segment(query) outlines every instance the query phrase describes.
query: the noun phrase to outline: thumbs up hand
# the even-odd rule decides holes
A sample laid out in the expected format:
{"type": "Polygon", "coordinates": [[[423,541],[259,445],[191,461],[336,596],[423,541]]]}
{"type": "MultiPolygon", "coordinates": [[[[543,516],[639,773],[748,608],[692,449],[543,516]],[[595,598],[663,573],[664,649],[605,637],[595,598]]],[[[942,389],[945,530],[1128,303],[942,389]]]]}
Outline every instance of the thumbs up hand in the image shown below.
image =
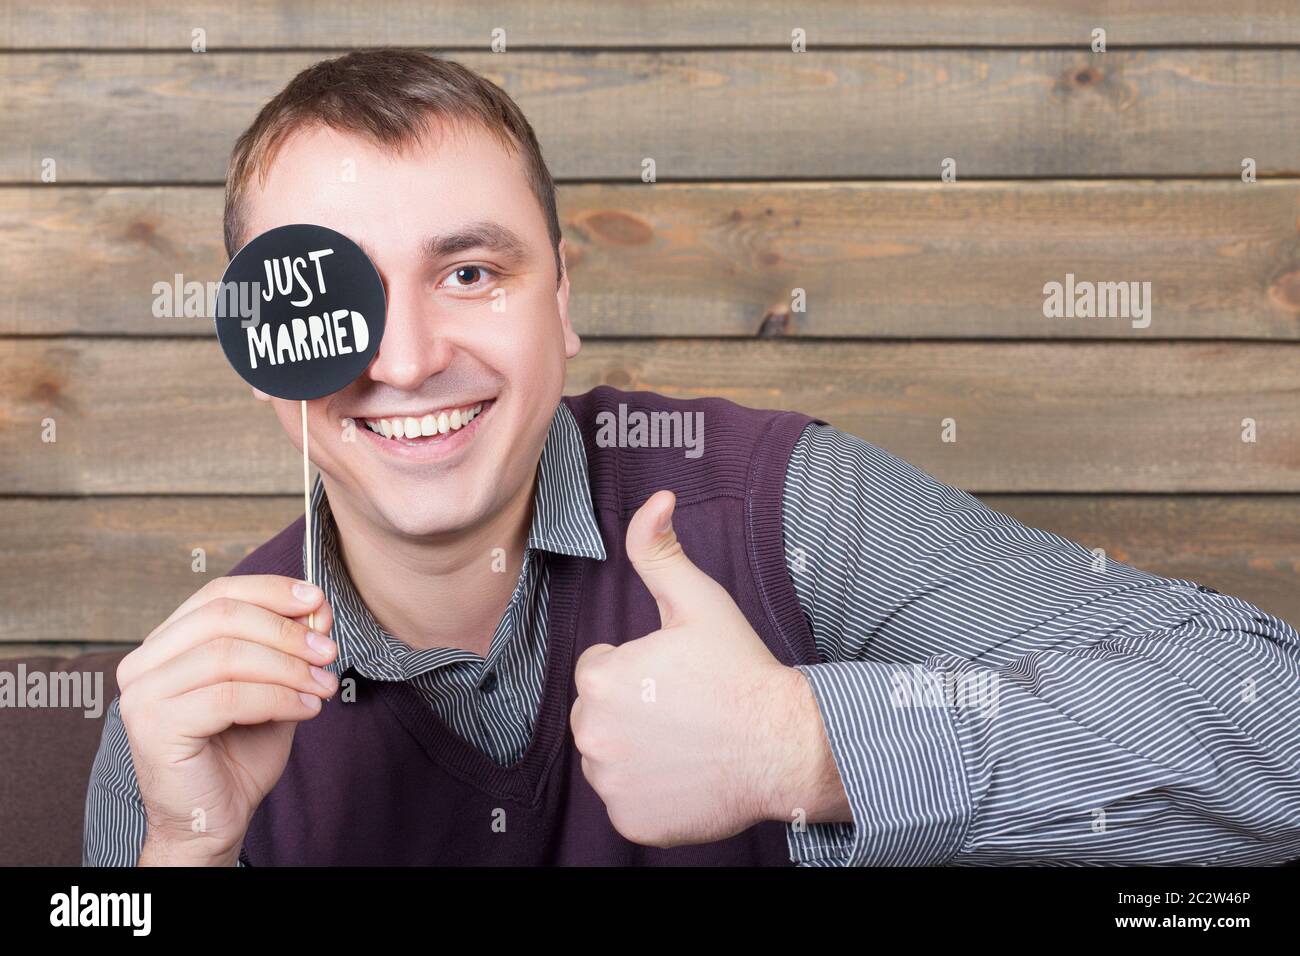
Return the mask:
{"type": "Polygon", "coordinates": [[[848,808],[810,685],[799,671],[781,664],[769,651],[725,589],[692,563],[679,544],[672,526],[673,493],[660,490],[631,518],[626,537],[626,553],[659,607],[661,629],[618,646],[594,645],[580,656],[574,673],[578,696],[570,720],[585,777],[604,802],[614,828],[632,842],[662,847],[724,839],[768,818],[791,822],[801,810],[812,823],[848,808]]]}

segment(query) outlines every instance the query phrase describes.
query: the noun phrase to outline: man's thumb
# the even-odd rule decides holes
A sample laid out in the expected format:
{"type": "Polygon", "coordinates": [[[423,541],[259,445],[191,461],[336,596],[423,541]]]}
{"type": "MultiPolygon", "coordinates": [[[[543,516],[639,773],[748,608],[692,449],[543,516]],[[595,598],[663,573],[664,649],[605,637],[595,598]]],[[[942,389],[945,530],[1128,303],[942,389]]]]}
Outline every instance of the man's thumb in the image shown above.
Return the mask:
{"type": "Polygon", "coordinates": [[[672,524],[675,496],[671,491],[661,490],[652,495],[631,518],[626,535],[626,552],[638,574],[658,604],[662,627],[679,623],[708,600],[717,585],[687,557],[678,540],[672,524]]]}

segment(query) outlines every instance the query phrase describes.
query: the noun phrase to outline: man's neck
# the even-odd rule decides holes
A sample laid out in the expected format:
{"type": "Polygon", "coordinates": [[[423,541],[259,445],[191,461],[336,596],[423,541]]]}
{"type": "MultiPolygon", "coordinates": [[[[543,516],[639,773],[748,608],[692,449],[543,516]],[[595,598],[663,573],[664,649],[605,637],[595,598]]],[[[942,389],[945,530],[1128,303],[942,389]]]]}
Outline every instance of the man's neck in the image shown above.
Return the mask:
{"type": "Polygon", "coordinates": [[[330,501],[338,536],[339,558],[359,596],[384,631],[414,648],[456,647],[485,657],[496,628],[508,604],[517,581],[531,524],[536,476],[515,501],[481,525],[452,536],[418,539],[378,528],[343,502],[330,501]],[[498,549],[505,549],[504,570],[499,570],[498,549]]]}

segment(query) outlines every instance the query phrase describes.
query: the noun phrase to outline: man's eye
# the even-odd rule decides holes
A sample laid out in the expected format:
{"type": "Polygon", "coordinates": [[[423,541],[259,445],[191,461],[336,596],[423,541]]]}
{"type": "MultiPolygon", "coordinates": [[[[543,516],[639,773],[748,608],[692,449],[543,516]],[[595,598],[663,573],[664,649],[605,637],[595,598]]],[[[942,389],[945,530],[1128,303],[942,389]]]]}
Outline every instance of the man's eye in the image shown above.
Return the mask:
{"type": "Polygon", "coordinates": [[[496,276],[491,270],[483,266],[471,265],[460,267],[455,270],[444,280],[444,284],[452,288],[472,288],[491,280],[488,278],[496,276]]]}

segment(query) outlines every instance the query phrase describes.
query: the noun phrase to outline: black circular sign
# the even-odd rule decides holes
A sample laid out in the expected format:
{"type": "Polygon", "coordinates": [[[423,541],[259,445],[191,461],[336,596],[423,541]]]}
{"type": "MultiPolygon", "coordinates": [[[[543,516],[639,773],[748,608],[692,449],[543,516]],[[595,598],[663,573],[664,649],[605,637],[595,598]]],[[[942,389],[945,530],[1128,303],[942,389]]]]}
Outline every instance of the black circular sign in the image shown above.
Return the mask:
{"type": "Polygon", "coordinates": [[[228,360],[243,379],[265,393],[282,399],[307,400],[322,397],[344,388],[366,370],[378,350],[385,326],[386,300],[382,281],[372,261],[356,243],[337,231],[313,224],[294,224],[274,228],[254,238],[235,255],[223,275],[216,302],[215,330],[228,360]]]}

